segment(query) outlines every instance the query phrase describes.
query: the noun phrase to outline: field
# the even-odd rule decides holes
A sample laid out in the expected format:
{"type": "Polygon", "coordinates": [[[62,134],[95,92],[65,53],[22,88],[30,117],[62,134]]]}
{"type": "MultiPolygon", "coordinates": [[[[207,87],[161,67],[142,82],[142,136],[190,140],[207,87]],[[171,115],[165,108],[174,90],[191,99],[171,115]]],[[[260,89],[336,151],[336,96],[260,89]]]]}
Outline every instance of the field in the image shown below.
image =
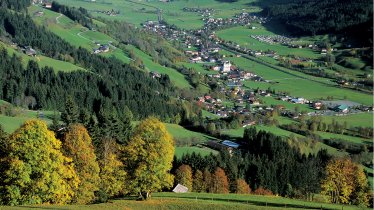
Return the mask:
{"type": "Polygon", "coordinates": [[[194,8],[198,7],[203,8],[211,8],[215,9],[213,17],[227,18],[241,12],[258,12],[260,8],[251,6],[248,4],[253,1],[240,0],[234,3],[225,3],[224,1],[208,0],[193,0],[183,1],[161,2],[157,0],[140,1],[136,0],[113,0],[109,2],[105,0],[97,0],[94,2],[87,1],[63,0],[58,0],[59,3],[77,7],[83,7],[89,10],[92,15],[114,20],[123,20],[138,25],[148,20],[157,21],[157,8],[162,9],[162,16],[169,24],[173,24],[181,28],[188,29],[194,29],[201,28],[203,25],[202,17],[199,13],[185,12],[181,9],[185,7],[194,8]],[[120,12],[117,16],[110,16],[95,12],[96,10],[107,11],[113,9],[120,12]]]}
{"type": "MultiPolygon", "coordinates": [[[[5,132],[10,133],[14,132],[17,129],[27,120],[38,118],[41,115],[36,111],[30,111],[26,110],[28,111],[19,111],[21,112],[17,116],[13,117],[2,115],[0,115],[0,125],[4,128],[5,132]]],[[[52,122],[53,111],[43,111],[43,116],[42,120],[46,121],[47,124],[51,124],[52,122]]]]}
{"type": "Polygon", "coordinates": [[[263,89],[268,89],[269,87],[278,91],[284,91],[295,97],[303,97],[309,99],[314,99],[327,98],[328,96],[332,96],[337,99],[342,99],[346,97],[349,100],[368,105],[372,105],[372,95],[332,86],[334,85],[329,80],[321,78],[317,78],[293,71],[292,74],[285,73],[269,67],[241,57],[228,57],[227,60],[229,60],[242,69],[253,72],[263,77],[264,79],[273,81],[272,83],[245,81],[243,85],[254,89],[258,88],[263,89]],[[326,85],[315,81],[322,81],[327,83],[326,85]],[[306,78],[299,78],[304,77],[306,78]]]}
{"type": "Polygon", "coordinates": [[[277,54],[285,56],[288,55],[293,55],[302,57],[315,59],[321,57],[319,53],[307,48],[300,49],[296,48],[291,48],[284,46],[280,44],[270,44],[258,41],[250,36],[253,35],[275,35],[274,33],[269,31],[264,26],[257,24],[253,24],[257,29],[249,29],[248,27],[242,26],[225,29],[217,32],[218,37],[228,41],[232,41],[238,43],[241,47],[245,47],[254,50],[260,50],[264,51],[269,50],[273,50],[277,52],[277,54]]]}
{"type": "Polygon", "coordinates": [[[40,68],[41,67],[47,67],[45,66],[52,67],[57,73],[58,71],[69,72],[79,70],[86,71],[86,70],[82,68],[71,63],[53,59],[42,55],[37,55],[36,57],[32,57],[28,56],[25,54],[16,50],[15,48],[11,47],[0,41],[0,48],[3,48],[2,47],[6,49],[9,55],[16,55],[19,57],[21,57],[23,66],[26,67],[29,61],[32,60],[38,63],[40,68]]]}
{"type": "Polygon", "coordinates": [[[148,71],[154,71],[163,74],[167,74],[172,82],[173,83],[178,87],[183,88],[189,88],[191,87],[187,80],[185,78],[183,74],[174,69],[166,67],[152,61],[152,58],[148,55],[135,47],[128,44],[127,49],[128,50],[133,50],[136,55],[137,56],[142,60],[145,66],[148,71]]]}
{"type": "MultiPolygon", "coordinates": [[[[43,11],[44,15],[40,17],[32,16],[33,19],[37,24],[46,26],[48,29],[72,45],[76,47],[81,47],[85,48],[90,51],[98,47],[97,44],[107,44],[112,42],[116,45],[117,41],[111,37],[107,35],[97,31],[91,31],[85,27],[73,21],[67,17],[61,14],[36,6],[32,6],[28,8],[31,15],[37,11],[43,11]]],[[[102,55],[109,57],[113,56],[126,63],[128,63],[129,59],[122,50],[118,49],[119,48],[113,49],[113,46],[110,51],[102,55]]]]}
{"type": "Polygon", "coordinates": [[[340,116],[334,116],[336,117],[328,116],[324,116],[322,117],[324,122],[327,123],[331,123],[333,119],[334,119],[340,123],[348,122],[347,123],[348,127],[355,127],[359,126],[366,127],[373,127],[373,113],[369,113],[363,113],[350,115],[340,116]]]}
{"type": "Polygon", "coordinates": [[[0,210],[42,209],[72,209],[70,210],[81,209],[93,210],[100,209],[131,209],[138,210],[159,209],[184,210],[190,209],[213,210],[239,209],[254,210],[268,209],[272,210],[285,209],[290,209],[294,210],[299,209],[308,209],[351,210],[362,209],[355,206],[345,205],[329,204],[321,202],[311,202],[285,198],[274,196],[245,195],[233,194],[218,194],[196,193],[182,193],[184,194],[166,193],[153,193],[151,199],[147,201],[135,201],[134,197],[109,201],[108,203],[85,205],[39,205],[25,206],[9,207],[1,206],[0,210]]]}

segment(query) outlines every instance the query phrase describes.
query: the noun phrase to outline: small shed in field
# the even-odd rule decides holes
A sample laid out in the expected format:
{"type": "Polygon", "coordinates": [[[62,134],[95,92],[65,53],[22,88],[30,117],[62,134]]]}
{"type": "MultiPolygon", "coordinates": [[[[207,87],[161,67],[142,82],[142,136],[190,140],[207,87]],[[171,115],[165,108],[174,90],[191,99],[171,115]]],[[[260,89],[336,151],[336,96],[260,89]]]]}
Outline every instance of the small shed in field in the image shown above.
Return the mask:
{"type": "Polygon", "coordinates": [[[180,184],[178,184],[173,190],[174,193],[184,193],[188,192],[188,188],[180,184]]]}

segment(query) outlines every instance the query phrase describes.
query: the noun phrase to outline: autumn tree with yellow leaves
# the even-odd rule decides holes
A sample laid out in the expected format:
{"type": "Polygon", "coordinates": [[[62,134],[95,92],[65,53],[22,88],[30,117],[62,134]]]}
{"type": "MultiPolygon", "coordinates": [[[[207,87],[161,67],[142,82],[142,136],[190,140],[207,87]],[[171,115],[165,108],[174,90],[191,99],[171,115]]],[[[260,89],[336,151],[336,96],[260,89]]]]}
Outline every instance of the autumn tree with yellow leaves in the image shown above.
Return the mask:
{"type": "Polygon", "coordinates": [[[119,146],[114,139],[110,138],[106,138],[102,140],[100,153],[99,167],[100,165],[100,189],[109,197],[116,197],[122,195],[126,193],[126,177],[127,173],[124,170],[124,166],[122,162],[118,158],[118,154],[120,150],[119,146]]]}
{"type": "Polygon", "coordinates": [[[71,158],[65,157],[61,151],[61,142],[55,138],[54,133],[48,130],[46,123],[40,120],[31,120],[25,122],[23,125],[7,138],[6,149],[7,153],[5,158],[2,159],[0,165],[6,168],[2,173],[2,182],[0,188],[0,199],[2,204],[9,205],[23,205],[47,203],[54,204],[65,204],[70,202],[75,195],[79,183],[79,179],[74,170],[71,158]]]}
{"type": "Polygon", "coordinates": [[[326,177],[323,181],[321,185],[322,190],[322,194],[327,195],[330,202],[335,203],[339,203],[346,204],[351,203],[357,205],[364,206],[368,206],[369,194],[369,188],[368,181],[364,172],[363,168],[359,165],[353,162],[349,159],[335,159],[330,161],[326,167],[326,177]]]}
{"type": "Polygon", "coordinates": [[[71,124],[68,128],[64,135],[63,140],[63,150],[65,155],[72,158],[74,162],[75,166],[76,173],[78,174],[80,181],[79,187],[74,197],[74,203],[84,204],[89,203],[94,201],[95,197],[95,192],[99,190],[100,179],[99,175],[100,169],[96,157],[92,141],[86,129],[83,125],[79,124],[71,124]]]}
{"type": "Polygon", "coordinates": [[[165,125],[156,118],[151,117],[142,121],[135,129],[133,134],[123,150],[123,161],[127,171],[129,188],[132,193],[136,193],[143,199],[148,199],[151,193],[161,190],[161,189],[171,187],[173,183],[173,177],[170,173],[174,154],[174,142],[172,137],[166,129],[165,125]]]}
{"type": "Polygon", "coordinates": [[[177,168],[177,169],[175,173],[175,180],[176,184],[180,184],[186,187],[187,187],[189,192],[192,192],[193,180],[192,174],[192,170],[190,166],[184,164],[177,168]]]}

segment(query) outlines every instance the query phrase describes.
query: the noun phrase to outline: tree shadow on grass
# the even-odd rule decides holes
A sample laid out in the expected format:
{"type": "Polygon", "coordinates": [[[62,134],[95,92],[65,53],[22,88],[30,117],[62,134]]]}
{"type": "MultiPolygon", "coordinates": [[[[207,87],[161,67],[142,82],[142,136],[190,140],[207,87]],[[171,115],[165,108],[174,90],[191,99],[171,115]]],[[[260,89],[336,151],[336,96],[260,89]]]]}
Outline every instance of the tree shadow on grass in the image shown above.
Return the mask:
{"type": "MultiPolygon", "coordinates": [[[[287,204],[269,202],[257,201],[248,200],[230,199],[206,197],[197,197],[197,200],[216,201],[228,202],[232,202],[246,204],[258,206],[271,207],[281,207],[286,209],[289,208],[311,209],[331,210],[338,210],[338,208],[330,208],[324,207],[322,203],[321,206],[313,206],[297,204],[293,204],[285,203],[287,204]]],[[[166,197],[173,198],[178,198],[196,200],[196,197],[180,196],[177,197],[173,196],[164,196],[160,197],[156,197],[158,198],[162,198],[166,197]]]]}

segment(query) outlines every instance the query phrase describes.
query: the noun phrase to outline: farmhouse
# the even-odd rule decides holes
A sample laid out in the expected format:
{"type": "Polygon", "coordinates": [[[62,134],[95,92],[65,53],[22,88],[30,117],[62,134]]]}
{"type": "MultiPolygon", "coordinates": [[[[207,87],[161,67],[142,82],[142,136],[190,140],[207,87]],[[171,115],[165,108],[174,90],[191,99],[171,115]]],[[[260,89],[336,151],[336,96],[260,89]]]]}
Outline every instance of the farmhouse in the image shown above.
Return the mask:
{"type": "Polygon", "coordinates": [[[342,113],[348,113],[349,110],[347,105],[343,104],[342,105],[338,105],[332,109],[334,110],[334,111],[342,113]]]}

